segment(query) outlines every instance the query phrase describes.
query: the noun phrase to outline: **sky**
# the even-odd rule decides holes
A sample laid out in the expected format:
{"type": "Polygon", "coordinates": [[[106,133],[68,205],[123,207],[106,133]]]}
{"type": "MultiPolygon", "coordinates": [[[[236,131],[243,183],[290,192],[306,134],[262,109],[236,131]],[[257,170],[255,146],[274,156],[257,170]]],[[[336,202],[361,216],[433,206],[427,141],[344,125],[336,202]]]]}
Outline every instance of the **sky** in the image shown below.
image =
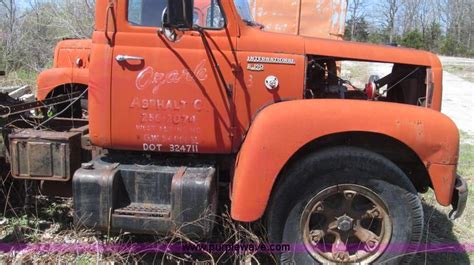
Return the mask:
{"type": "MultiPolygon", "coordinates": [[[[365,3],[364,9],[366,16],[366,20],[370,22],[375,22],[375,15],[372,14],[375,7],[376,7],[380,4],[380,0],[365,0],[366,5],[365,3]]],[[[18,6],[19,4],[20,9],[24,9],[29,7],[31,1],[32,2],[37,1],[41,2],[42,1],[47,1],[45,0],[17,0],[18,6]]],[[[348,10],[348,14],[347,18],[350,18],[351,16],[350,10],[348,10]]],[[[65,1],[63,0],[57,0],[60,1],[65,1]]]]}
{"type": "MultiPolygon", "coordinates": [[[[30,1],[43,1],[41,0],[18,0],[18,3],[19,7],[23,9],[28,7],[30,1]]],[[[377,0],[366,0],[368,8],[366,9],[371,9],[371,7],[376,6],[378,2],[377,0]]],[[[59,0],[62,1],[64,0],[59,0]]]]}

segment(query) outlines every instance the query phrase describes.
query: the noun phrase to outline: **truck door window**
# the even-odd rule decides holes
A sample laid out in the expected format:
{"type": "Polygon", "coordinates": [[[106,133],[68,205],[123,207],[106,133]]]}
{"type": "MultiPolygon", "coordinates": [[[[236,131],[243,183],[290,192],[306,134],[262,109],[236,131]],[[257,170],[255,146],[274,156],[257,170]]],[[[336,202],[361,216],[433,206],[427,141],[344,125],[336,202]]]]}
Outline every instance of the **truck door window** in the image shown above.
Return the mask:
{"type": "Polygon", "coordinates": [[[254,20],[251,14],[249,4],[249,0],[234,0],[234,3],[237,10],[240,16],[244,21],[253,22],[254,20]]]}
{"type": "Polygon", "coordinates": [[[194,17],[195,24],[201,27],[209,29],[222,29],[225,24],[225,19],[221,11],[221,8],[218,0],[197,0],[193,3],[195,3],[195,10],[200,10],[200,12],[195,12],[195,16],[203,16],[199,18],[194,17]]]}
{"type": "MultiPolygon", "coordinates": [[[[167,0],[128,0],[128,22],[134,26],[155,27],[161,27],[163,14],[166,10],[167,4],[167,0]]],[[[207,29],[222,29],[225,24],[225,18],[221,11],[221,8],[218,0],[196,0],[194,3],[195,8],[194,15],[194,24],[207,29]]]]}
{"type": "MultiPolygon", "coordinates": [[[[128,22],[135,26],[158,27],[162,27],[162,19],[166,10],[167,4],[167,0],[128,0],[128,22]]],[[[194,20],[194,24],[207,29],[222,29],[225,24],[225,20],[218,0],[196,0],[195,2],[194,20]]]]}
{"type": "Polygon", "coordinates": [[[167,5],[167,0],[128,0],[128,20],[131,24],[136,26],[157,27],[162,27],[162,19],[163,13],[167,5]]]}

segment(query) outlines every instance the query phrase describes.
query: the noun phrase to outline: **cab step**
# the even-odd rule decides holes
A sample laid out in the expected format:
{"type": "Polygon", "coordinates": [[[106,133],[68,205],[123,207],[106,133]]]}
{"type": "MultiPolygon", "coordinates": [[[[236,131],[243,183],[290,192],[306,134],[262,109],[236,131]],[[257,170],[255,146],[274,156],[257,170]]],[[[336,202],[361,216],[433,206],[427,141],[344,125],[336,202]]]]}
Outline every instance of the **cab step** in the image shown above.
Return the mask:
{"type": "Polygon", "coordinates": [[[73,178],[73,193],[76,223],[84,226],[106,231],[128,231],[136,233],[161,234],[167,234],[177,229],[182,233],[197,238],[207,238],[212,231],[217,204],[217,171],[213,163],[201,163],[197,164],[181,162],[172,163],[147,160],[143,160],[143,156],[131,157],[121,159],[108,154],[83,165],[81,169],[77,170],[73,178]]]}
{"type": "Polygon", "coordinates": [[[147,204],[137,203],[133,203],[125,207],[114,210],[114,215],[137,216],[143,217],[162,218],[169,218],[171,215],[171,205],[161,205],[147,204]]]}

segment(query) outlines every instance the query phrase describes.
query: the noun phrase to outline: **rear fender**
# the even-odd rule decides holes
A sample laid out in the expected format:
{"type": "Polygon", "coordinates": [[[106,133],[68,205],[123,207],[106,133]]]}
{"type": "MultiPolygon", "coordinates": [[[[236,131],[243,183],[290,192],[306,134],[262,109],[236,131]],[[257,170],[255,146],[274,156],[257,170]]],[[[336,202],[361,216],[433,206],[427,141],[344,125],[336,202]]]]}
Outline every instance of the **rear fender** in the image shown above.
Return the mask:
{"type": "Polygon", "coordinates": [[[239,153],[232,185],[232,200],[231,215],[236,220],[249,222],[257,220],[263,215],[274,184],[280,172],[293,155],[306,145],[316,139],[333,134],[349,132],[365,132],[381,134],[398,140],[414,151],[427,168],[438,202],[446,206],[450,204],[455,180],[455,174],[459,148],[459,132],[454,123],[446,116],[439,112],[429,109],[395,103],[323,99],[325,100],[298,100],[274,104],[261,111],[253,122],[239,153]]]}
{"type": "Polygon", "coordinates": [[[36,96],[38,100],[42,100],[46,99],[50,92],[59,87],[64,85],[71,84],[81,84],[87,86],[89,78],[89,69],[82,69],[62,68],[54,68],[46,70],[39,74],[37,82],[38,87],[36,96]]]}

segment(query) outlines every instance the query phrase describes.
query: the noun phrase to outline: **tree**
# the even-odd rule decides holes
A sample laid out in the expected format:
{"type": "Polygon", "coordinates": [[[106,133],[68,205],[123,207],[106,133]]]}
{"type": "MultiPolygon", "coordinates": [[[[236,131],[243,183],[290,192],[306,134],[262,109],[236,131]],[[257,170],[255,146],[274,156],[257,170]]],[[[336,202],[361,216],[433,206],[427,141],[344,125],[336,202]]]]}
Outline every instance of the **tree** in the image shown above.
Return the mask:
{"type": "Polygon", "coordinates": [[[441,26],[438,22],[433,21],[425,31],[423,35],[424,48],[431,51],[439,52],[439,47],[443,37],[443,34],[441,26]]]}
{"type": "Polygon", "coordinates": [[[8,71],[9,62],[11,61],[11,54],[14,50],[16,46],[16,41],[18,38],[18,32],[16,31],[16,27],[18,23],[17,10],[17,5],[15,0],[0,0],[0,10],[2,11],[0,19],[0,26],[2,35],[2,39],[0,41],[2,48],[2,55],[1,53],[2,61],[4,62],[6,70],[8,71]]]}
{"type": "Polygon", "coordinates": [[[382,16],[382,24],[388,33],[389,39],[389,43],[394,43],[397,32],[397,27],[396,29],[400,9],[402,5],[402,0],[380,0],[379,12],[382,16]]]}
{"type": "MultiPolygon", "coordinates": [[[[348,9],[351,15],[350,21],[358,21],[363,15],[362,11],[365,7],[366,5],[366,1],[364,0],[348,0],[348,9]]],[[[358,29],[358,24],[356,23],[349,23],[347,22],[348,23],[348,27],[349,31],[347,31],[348,35],[346,33],[346,36],[350,36],[349,40],[353,40],[353,37],[358,29]]]]}
{"type": "Polygon", "coordinates": [[[455,33],[452,33],[447,35],[441,47],[440,52],[445,55],[452,56],[462,56],[469,55],[469,51],[468,50],[464,45],[464,44],[456,39],[455,33]]]}
{"type": "Polygon", "coordinates": [[[401,17],[402,22],[403,20],[402,26],[402,30],[403,34],[407,34],[408,32],[418,28],[418,15],[422,12],[418,12],[422,0],[405,0],[400,4],[403,12],[404,13],[400,14],[401,17]]]}
{"type": "Polygon", "coordinates": [[[17,7],[17,0],[0,0],[0,45],[1,57],[6,65],[8,71],[19,69],[38,72],[49,66],[53,58],[54,46],[61,40],[65,38],[90,38],[93,29],[94,21],[94,0],[70,0],[66,1],[52,0],[29,0],[28,5],[23,4],[20,11],[17,7]]]}
{"type": "Polygon", "coordinates": [[[352,18],[347,21],[345,33],[345,38],[349,40],[352,40],[362,42],[367,42],[369,39],[368,24],[365,19],[363,17],[356,19],[352,19],[352,18]]]}
{"type": "Polygon", "coordinates": [[[411,48],[419,49],[423,48],[424,45],[423,38],[422,34],[417,30],[413,30],[405,34],[402,39],[401,44],[406,47],[411,48]]]}

